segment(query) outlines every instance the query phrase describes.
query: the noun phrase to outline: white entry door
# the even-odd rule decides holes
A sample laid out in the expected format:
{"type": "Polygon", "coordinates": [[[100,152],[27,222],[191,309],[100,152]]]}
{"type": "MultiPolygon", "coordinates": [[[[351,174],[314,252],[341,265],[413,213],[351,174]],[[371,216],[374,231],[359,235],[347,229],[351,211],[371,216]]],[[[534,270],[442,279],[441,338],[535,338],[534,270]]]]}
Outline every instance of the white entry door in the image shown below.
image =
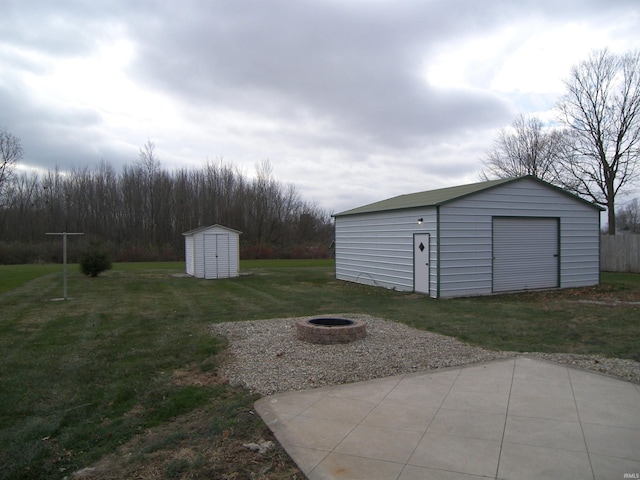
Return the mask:
{"type": "Polygon", "coordinates": [[[430,238],[429,234],[414,234],[414,292],[429,294],[429,244],[430,238]]]}

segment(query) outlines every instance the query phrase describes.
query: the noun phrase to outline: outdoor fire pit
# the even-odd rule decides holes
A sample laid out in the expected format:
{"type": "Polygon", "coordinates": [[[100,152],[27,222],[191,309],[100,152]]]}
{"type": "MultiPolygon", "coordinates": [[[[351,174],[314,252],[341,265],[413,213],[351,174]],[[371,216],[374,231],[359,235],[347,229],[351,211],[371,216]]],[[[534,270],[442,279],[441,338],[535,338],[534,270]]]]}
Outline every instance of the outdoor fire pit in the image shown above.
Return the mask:
{"type": "Polygon", "coordinates": [[[348,343],[356,340],[365,338],[366,334],[366,323],[359,320],[353,320],[341,318],[322,317],[304,320],[300,320],[295,323],[297,339],[312,343],[321,344],[325,344],[348,343]]]}

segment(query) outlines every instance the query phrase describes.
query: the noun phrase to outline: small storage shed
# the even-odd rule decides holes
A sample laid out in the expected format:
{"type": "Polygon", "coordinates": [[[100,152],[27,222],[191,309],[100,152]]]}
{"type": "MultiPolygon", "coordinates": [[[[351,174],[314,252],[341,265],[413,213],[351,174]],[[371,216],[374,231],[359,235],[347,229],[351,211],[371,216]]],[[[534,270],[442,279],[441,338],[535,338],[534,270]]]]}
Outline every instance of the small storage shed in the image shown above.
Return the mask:
{"type": "Polygon", "coordinates": [[[426,294],[434,298],[442,298],[544,289],[598,285],[600,277],[600,207],[534,177],[524,177],[496,180],[399,196],[335,214],[335,250],[337,279],[426,294]]]}
{"type": "Polygon", "coordinates": [[[239,275],[239,236],[241,232],[217,224],[211,226],[198,228],[184,233],[185,245],[186,273],[197,278],[212,279],[235,277],[239,275]]]}

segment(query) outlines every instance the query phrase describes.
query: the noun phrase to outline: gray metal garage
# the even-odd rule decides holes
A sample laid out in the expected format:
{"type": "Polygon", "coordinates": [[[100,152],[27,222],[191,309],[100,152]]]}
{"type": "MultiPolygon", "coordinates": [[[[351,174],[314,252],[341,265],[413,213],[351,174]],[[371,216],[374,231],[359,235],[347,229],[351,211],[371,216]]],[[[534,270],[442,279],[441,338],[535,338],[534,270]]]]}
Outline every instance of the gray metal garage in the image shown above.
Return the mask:
{"type": "Polygon", "coordinates": [[[441,298],[543,289],[598,285],[600,276],[599,241],[601,208],[550,184],[530,176],[496,180],[399,196],[335,214],[335,229],[336,275],[338,279],[427,294],[434,298],[441,298]]]}
{"type": "Polygon", "coordinates": [[[217,224],[207,227],[203,227],[183,233],[185,240],[185,251],[186,273],[197,278],[212,279],[235,277],[239,275],[239,236],[241,232],[217,224]]]}

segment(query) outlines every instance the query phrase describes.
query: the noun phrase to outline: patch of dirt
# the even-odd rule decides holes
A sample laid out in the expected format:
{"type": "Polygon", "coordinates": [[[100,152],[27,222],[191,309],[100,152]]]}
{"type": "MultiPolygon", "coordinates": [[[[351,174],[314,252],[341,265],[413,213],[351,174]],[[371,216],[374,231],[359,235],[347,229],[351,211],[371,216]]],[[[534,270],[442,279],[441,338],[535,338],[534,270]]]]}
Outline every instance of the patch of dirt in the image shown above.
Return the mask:
{"type": "Polygon", "coordinates": [[[418,300],[428,298],[428,295],[417,293],[409,293],[402,297],[392,297],[401,300],[418,300]]]}
{"type": "Polygon", "coordinates": [[[139,405],[134,405],[126,414],[125,412],[125,416],[130,417],[134,417],[141,416],[144,412],[144,408],[143,406],[138,404],[139,405]]]}
{"type": "Polygon", "coordinates": [[[212,385],[228,383],[227,379],[223,376],[219,376],[217,372],[206,372],[190,370],[175,370],[172,375],[172,381],[175,385],[183,387],[186,386],[196,386],[200,387],[205,386],[212,386],[212,385]]]}
{"type": "Polygon", "coordinates": [[[640,301],[630,301],[608,300],[578,300],[577,303],[594,304],[598,305],[615,306],[640,306],[640,301]]]}
{"type": "MultiPolygon", "coordinates": [[[[224,399],[215,400],[226,408],[207,406],[177,418],[169,423],[144,431],[90,467],[84,468],[66,477],[70,480],[119,480],[123,479],[146,480],[157,479],[198,480],[202,479],[239,480],[249,479],[260,480],[305,480],[306,478],[275,439],[270,431],[255,412],[251,408],[241,407],[233,408],[233,401],[228,402],[224,399]],[[274,446],[262,454],[251,450],[243,445],[253,443],[259,443],[265,440],[272,441],[274,446]],[[229,419],[228,428],[219,431],[216,420],[222,413],[229,419]]],[[[173,373],[172,381],[179,385],[211,385],[227,381],[213,373],[180,370],[173,373]]],[[[141,414],[142,406],[136,406],[127,415],[141,414]]],[[[235,389],[230,393],[243,395],[243,390],[235,389]]]]}
{"type": "Polygon", "coordinates": [[[607,305],[640,305],[640,288],[626,287],[622,287],[614,285],[599,285],[599,286],[540,291],[525,293],[521,295],[534,297],[546,301],[551,300],[572,302],[573,303],[591,303],[607,305]]]}

